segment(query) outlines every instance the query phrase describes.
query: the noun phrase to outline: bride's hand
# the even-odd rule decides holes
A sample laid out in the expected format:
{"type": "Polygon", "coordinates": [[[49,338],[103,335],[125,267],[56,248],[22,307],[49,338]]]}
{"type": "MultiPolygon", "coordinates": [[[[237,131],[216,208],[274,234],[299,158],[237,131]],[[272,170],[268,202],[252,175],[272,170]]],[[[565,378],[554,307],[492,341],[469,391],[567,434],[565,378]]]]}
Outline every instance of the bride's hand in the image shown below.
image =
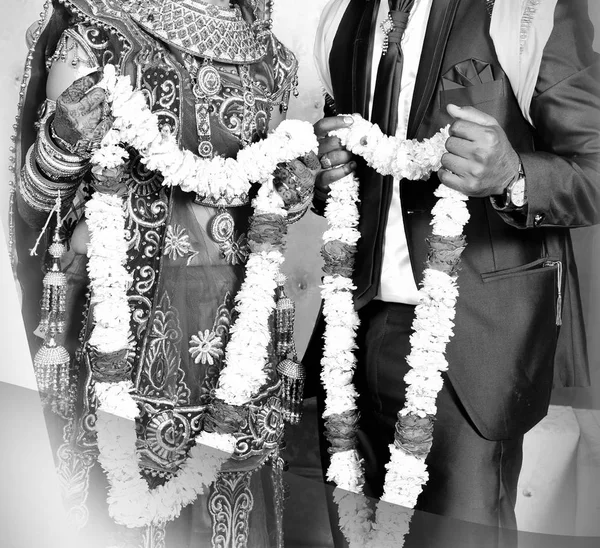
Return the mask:
{"type": "Polygon", "coordinates": [[[94,88],[101,78],[101,72],[94,72],[76,80],[57,98],[56,109],[52,126],[59,145],[71,152],[87,158],[93,150],[98,147],[102,139],[109,130],[113,122],[104,89],[94,88]]]}
{"type": "Polygon", "coordinates": [[[315,176],[319,167],[318,157],[312,152],[302,158],[299,158],[283,164],[278,165],[274,174],[274,185],[276,190],[288,208],[299,204],[306,203],[312,198],[315,176]]]}

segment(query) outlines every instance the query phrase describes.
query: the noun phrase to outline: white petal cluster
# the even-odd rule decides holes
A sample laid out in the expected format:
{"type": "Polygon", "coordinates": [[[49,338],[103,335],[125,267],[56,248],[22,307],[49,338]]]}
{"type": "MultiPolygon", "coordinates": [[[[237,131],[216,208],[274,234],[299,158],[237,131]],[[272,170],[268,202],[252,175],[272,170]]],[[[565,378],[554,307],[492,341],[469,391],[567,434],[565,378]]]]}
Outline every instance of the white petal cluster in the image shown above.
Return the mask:
{"type": "Polygon", "coordinates": [[[129,393],[132,383],[97,383],[94,389],[99,402],[96,425],[99,453],[98,459],[107,476],[109,484],[108,502],[110,515],[117,523],[130,527],[140,527],[165,523],[179,516],[181,509],[192,502],[214,482],[222,465],[232,454],[235,446],[235,437],[228,435],[201,433],[196,439],[196,444],[190,451],[190,455],[176,476],[155,489],[150,490],[139,469],[139,456],[136,449],[137,438],[134,419],[139,415],[137,405],[129,393]]]}
{"type": "Polygon", "coordinates": [[[276,277],[284,258],[280,251],[274,250],[250,254],[246,267],[246,277],[236,297],[236,308],[239,314],[237,320],[231,329],[231,338],[226,348],[225,365],[220,375],[218,388],[215,393],[216,397],[232,405],[244,405],[266,383],[267,375],[265,368],[268,358],[267,347],[270,340],[269,318],[275,306],[276,277]]]}
{"type": "MultiPolygon", "coordinates": [[[[165,185],[182,187],[184,191],[196,193],[205,198],[238,198],[247,195],[253,182],[263,183],[254,204],[258,212],[286,215],[281,198],[273,189],[272,174],[278,163],[290,161],[318,148],[311,124],[297,121],[284,121],[268,138],[241,151],[236,159],[217,157],[207,161],[181,148],[169,131],[160,131],[157,116],[151,112],[142,93],[134,90],[128,77],[117,76],[115,66],[107,65],[100,86],[105,89],[114,119],[113,125],[92,157],[92,163],[105,168],[115,168],[129,157],[124,147],[130,144],[140,152],[147,168],[163,175],[165,185]]],[[[100,465],[105,469],[109,483],[109,512],[116,522],[131,527],[164,523],[177,517],[183,507],[190,503],[214,481],[223,462],[233,453],[236,441],[234,436],[201,432],[178,474],[151,492],[139,471],[139,456],[136,450],[135,419],[140,412],[130,393],[132,383],[96,383],[94,388],[99,402],[97,426],[100,465]]],[[[103,354],[126,348],[128,344],[130,311],[127,302],[127,292],[132,280],[125,267],[127,248],[123,202],[117,197],[97,192],[85,206],[90,235],[88,268],[91,282],[94,326],[90,341],[103,354]]],[[[265,367],[270,336],[268,321],[274,307],[275,280],[284,257],[278,250],[250,255],[245,280],[236,298],[238,318],[232,329],[217,396],[232,405],[245,404],[266,381],[265,367]]]]}
{"type": "Polygon", "coordinates": [[[349,544],[349,548],[362,548],[380,546],[366,542],[371,535],[373,511],[364,495],[344,490],[340,488],[336,488],[333,492],[333,498],[337,505],[338,509],[339,526],[349,544]]]}
{"type": "MultiPolygon", "coordinates": [[[[353,304],[353,292],[355,288],[350,278],[338,275],[324,277],[321,292],[323,303],[323,312],[326,322],[321,377],[326,393],[324,417],[339,414],[356,409],[357,393],[352,383],[356,362],[354,353],[356,331],[359,325],[359,320],[353,304]]],[[[360,235],[356,227],[359,217],[356,202],[358,198],[358,180],[353,176],[347,176],[331,185],[331,190],[325,212],[328,228],[323,237],[324,242],[339,240],[345,243],[356,243],[360,235]]]]}
{"type": "Polygon", "coordinates": [[[357,204],[359,200],[358,195],[359,181],[352,173],[330,185],[330,191],[325,210],[325,216],[327,220],[328,227],[323,236],[324,243],[337,240],[348,245],[355,245],[358,241],[360,237],[360,233],[357,228],[359,220],[359,214],[357,204]]]}
{"type": "Polygon", "coordinates": [[[425,460],[406,453],[393,444],[389,446],[391,455],[390,460],[386,465],[387,472],[382,500],[386,502],[402,506],[408,508],[412,508],[416,505],[417,499],[428,479],[428,474],[425,460]]]}
{"type": "Polygon", "coordinates": [[[107,65],[104,70],[104,76],[99,86],[106,90],[114,119],[113,126],[104,138],[100,149],[93,155],[93,161],[104,167],[117,167],[127,156],[120,145],[131,145],[141,153],[144,162],[149,170],[161,172],[166,186],[181,186],[184,191],[197,193],[201,197],[214,199],[239,197],[247,194],[254,182],[269,182],[278,163],[287,162],[317,149],[318,145],[311,123],[295,120],[285,120],[265,139],[251,145],[240,151],[236,159],[217,156],[212,159],[203,159],[189,151],[180,149],[174,137],[168,131],[160,133],[157,114],[150,112],[143,92],[134,90],[128,76],[117,76],[113,65],[107,65]]]}
{"type": "Polygon", "coordinates": [[[355,493],[362,493],[364,481],[362,470],[362,462],[356,450],[349,450],[332,454],[330,465],[327,471],[327,480],[333,482],[341,489],[355,493]]]}
{"type": "Polygon", "coordinates": [[[127,242],[125,236],[125,215],[122,199],[118,196],[96,192],[86,204],[86,216],[90,237],[88,248],[89,261],[87,266],[90,278],[91,302],[94,324],[89,342],[101,353],[108,353],[127,348],[129,343],[130,325],[130,310],[127,298],[127,291],[132,282],[132,277],[125,267],[127,256],[127,242]]]}
{"type": "Polygon", "coordinates": [[[370,536],[365,546],[371,546],[379,548],[401,548],[404,544],[405,536],[409,531],[414,509],[398,506],[382,500],[377,504],[376,517],[376,522],[373,526],[370,536]]]}
{"type": "Polygon", "coordinates": [[[441,167],[441,158],[446,151],[445,144],[448,137],[448,127],[442,129],[431,138],[422,141],[401,139],[394,136],[387,136],[382,133],[378,126],[366,120],[359,115],[353,114],[353,123],[350,127],[337,130],[331,133],[339,138],[343,146],[355,154],[364,158],[369,166],[382,175],[391,175],[397,179],[424,180],[428,179],[430,175],[441,167]]]}
{"type": "MultiPolygon", "coordinates": [[[[434,269],[425,269],[411,336],[411,351],[407,359],[410,369],[406,376],[406,402],[401,415],[435,416],[437,395],[443,386],[442,372],[447,371],[446,347],[453,334],[458,289],[455,277],[434,269]]],[[[352,548],[366,546],[400,548],[409,529],[412,511],[428,478],[425,458],[418,458],[391,444],[391,458],[388,464],[384,487],[384,495],[377,508],[376,523],[372,523],[368,503],[336,489],[333,496],[338,504],[341,527],[352,548]],[[391,504],[406,507],[406,511],[395,508],[391,504]]],[[[321,376],[326,390],[325,417],[355,409],[356,392],[353,385],[355,334],[359,319],[352,314],[352,281],[338,276],[325,276],[322,288],[326,323],[325,346],[321,376]]],[[[333,132],[347,149],[362,157],[382,175],[391,175],[398,179],[425,180],[440,168],[449,129],[445,128],[426,141],[404,140],[386,136],[374,125],[355,114],[352,127],[333,132]]],[[[351,244],[357,243],[358,212],[354,208],[358,199],[358,181],[350,176],[333,185],[325,211],[329,227],[324,236],[325,243],[337,240],[351,244]],[[346,180],[353,178],[355,185],[346,180]]],[[[460,237],[469,218],[465,195],[440,185],[434,194],[440,199],[432,211],[433,234],[448,238],[460,237]]],[[[333,454],[327,477],[343,489],[360,493],[364,475],[359,457],[352,451],[333,454]]]]}
{"type": "Polygon", "coordinates": [[[439,198],[432,210],[433,218],[431,223],[433,227],[433,234],[446,237],[456,237],[461,235],[470,217],[466,203],[469,197],[457,191],[443,185],[439,185],[434,194],[439,198]]]}

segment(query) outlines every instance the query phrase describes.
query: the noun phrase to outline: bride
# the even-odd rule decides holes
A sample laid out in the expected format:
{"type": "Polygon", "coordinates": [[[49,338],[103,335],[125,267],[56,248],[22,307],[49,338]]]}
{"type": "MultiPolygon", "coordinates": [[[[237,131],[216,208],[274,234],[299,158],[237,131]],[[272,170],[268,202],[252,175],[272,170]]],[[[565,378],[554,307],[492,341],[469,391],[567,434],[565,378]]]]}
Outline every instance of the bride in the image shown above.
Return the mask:
{"type": "MultiPolygon", "coordinates": [[[[93,165],[90,159],[115,120],[105,91],[97,86],[105,66],[114,65],[118,74],[127,75],[158,120],[160,132],[201,158],[235,157],[238,151],[263,138],[284,119],[290,94],[295,92],[297,65],[294,55],[271,33],[271,0],[92,0],[61,0],[52,2],[33,36],[23,87],[18,128],[14,224],[19,277],[23,290],[23,312],[38,375],[49,409],[48,426],[56,442],[58,470],[72,521],[80,528],[94,532],[85,545],[162,546],[281,546],[282,460],[279,454],[283,430],[282,379],[276,368],[283,361],[299,375],[288,325],[271,325],[266,382],[244,407],[226,407],[215,396],[237,313],[233,304],[244,278],[244,266],[253,243],[268,240],[269,230],[285,230],[277,225],[249,239],[250,203],[255,189],[232,196],[203,195],[164,185],[161,173],[147,169],[138,150],[128,146],[126,162],[110,168],[93,165]],[[139,472],[152,490],[173,480],[185,464],[198,434],[226,428],[236,436],[235,450],[211,487],[170,524],[160,519],[140,528],[122,518],[116,524],[107,518],[105,477],[96,461],[104,461],[98,450],[95,382],[131,380],[131,396],[137,404],[136,441],[139,472]],[[87,202],[101,195],[118,197],[123,201],[129,323],[127,347],[103,354],[90,338],[95,326],[94,297],[90,301],[90,267],[87,254],[91,228],[85,216],[87,202]],[[30,255],[41,230],[50,253],[30,255]],[[53,287],[49,271],[64,280],[53,287]],[[45,226],[55,212],[59,226],[45,226]]],[[[294,220],[300,217],[311,202],[313,155],[277,166],[274,185],[294,220]]],[[[109,505],[117,504],[124,491],[110,477],[109,505]]],[[[278,308],[290,307],[279,278],[278,308]]]]}

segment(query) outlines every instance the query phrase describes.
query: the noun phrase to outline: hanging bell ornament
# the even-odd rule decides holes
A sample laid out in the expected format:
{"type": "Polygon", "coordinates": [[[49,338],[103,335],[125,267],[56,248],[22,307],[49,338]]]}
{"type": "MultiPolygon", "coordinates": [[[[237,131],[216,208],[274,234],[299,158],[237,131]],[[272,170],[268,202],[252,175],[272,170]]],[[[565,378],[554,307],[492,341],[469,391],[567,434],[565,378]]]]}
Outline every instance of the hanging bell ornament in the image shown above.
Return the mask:
{"type": "Polygon", "coordinates": [[[277,286],[276,293],[275,324],[275,351],[280,361],[277,369],[282,381],[282,411],[285,420],[292,424],[298,424],[302,415],[304,384],[306,375],[304,366],[297,359],[294,338],[295,304],[286,294],[284,288],[286,277],[280,272],[276,279],[277,286]]]}
{"type": "Polygon", "coordinates": [[[303,397],[306,374],[304,366],[298,361],[290,359],[285,359],[276,367],[282,381],[282,410],[284,419],[294,425],[299,423],[302,416],[303,397]]]}
{"type": "Polygon", "coordinates": [[[43,399],[56,413],[66,413],[69,404],[70,380],[70,357],[68,351],[62,346],[57,343],[57,334],[63,333],[65,325],[67,278],[61,269],[60,260],[66,250],[65,246],[61,241],[59,233],[61,222],[60,209],[60,194],[55,207],[50,216],[56,211],[57,217],[57,222],[52,243],[49,247],[48,251],[51,257],[51,265],[43,280],[43,291],[41,313],[40,332],[44,333],[44,343],[34,357],[34,366],[39,392],[43,395],[43,399]]]}
{"type": "Polygon", "coordinates": [[[53,411],[62,414],[67,413],[69,402],[70,362],[70,356],[66,349],[62,346],[57,344],[54,335],[50,335],[36,354],[34,358],[34,368],[39,391],[43,398],[44,403],[50,406],[53,411]]]}
{"type": "Polygon", "coordinates": [[[53,322],[57,333],[63,333],[65,325],[66,295],[67,280],[66,275],[61,271],[60,260],[66,250],[65,246],[60,240],[57,228],[53,241],[48,250],[51,257],[51,265],[43,280],[43,292],[41,310],[41,320],[38,329],[41,333],[47,333],[51,321],[53,322]]]}
{"type": "Polygon", "coordinates": [[[276,293],[275,323],[276,337],[276,346],[275,350],[277,355],[280,360],[286,357],[291,352],[295,353],[294,338],[295,308],[294,301],[287,296],[284,289],[286,278],[283,274],[279,273],[276,279],[277,286],[276,293]]]}

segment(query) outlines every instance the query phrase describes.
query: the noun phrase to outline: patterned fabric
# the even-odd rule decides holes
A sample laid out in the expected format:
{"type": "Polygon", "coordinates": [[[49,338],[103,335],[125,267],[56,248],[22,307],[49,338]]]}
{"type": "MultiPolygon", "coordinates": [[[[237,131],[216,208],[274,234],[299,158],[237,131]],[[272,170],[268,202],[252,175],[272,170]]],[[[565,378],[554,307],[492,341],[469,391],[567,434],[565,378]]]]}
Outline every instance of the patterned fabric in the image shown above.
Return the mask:
{"type": "MultiPolygon", "coordinates": [[[[233,260],[244,245],[250,208],[246,205],[227,209],[235,222],[235,239],[225,252],[209,235],[210,220],[219,210],[193,202],[196,196],[163,187],[160,175],[146,170],[137,152],[131,149],[125,172],[128,241],[127,268],[134,278],[128,294],[131,311],[131,352],[132,378],[141,412],[137,427],[142,469],[151,485],[166,481],[182,465],[195,436],[202,430],[206,410],[212,403],[233,319],[233,298],[242,283],[243,265],[233,260]]],[[[202,135],[196,115],[194,85],[182,51],[165,46],[133,21],[115,0],[62,0],[55,7],[45,48],[38,48],[49,70],[56,62],[64,62],[66,49],[75,43],[86,67],[115,64],[120,72],[129,74],[158,117],[163,130],[175,133],[181,146],[196,152],[202,135]]],[[[216,153],[233,157],[244,143],[263,138],[269,127],[272,105],[277,101],[285,101],[296,78],[297,64],[295,58],[271,33],[262,30],[255,36],[263,55],[248,64],[236,65],[213,61],[222,85],[208,105],[211,145],[216,153]],[[249,93],[254,98],[252,110],[247,107],[249,93]]],[[[81,527],[88,519],[87,505],[91,469],[95,461],[95,405],[90,376],[96,353],[86,344],[91,328],[91,316],[87,307],[80,313],[88,281],[85,257],[71,253],[64,262],[70,289],[67,303],[71,310],[67,347],[77,350],[72,372],[78,377],[76,410],[64,430],[64,442],[59,451],[61,482],[71,496],[71,518],[81,527]]],[[[244,469],[244,476],[223,478],[223,486],[231,482],[240,486],[228,490],[243,498],[230,502],[232,527],[237,527],[235,519],[263,500],[249,492],[253,471],[278,447],[283,423],[278,404],[278,382],[273,363],[273,372],[263,394],[249,406],[231,470],[244,469]]],[[[252,535],[260,535],[260,545],[266,547],[264,523],[253,533],[245,523],[242,537],[227,536],[226,543],[217,529],[207,535],[217,545],[228,546],[242,539],[255,546],[252,535]]],[[[66,235],[81,221],[83,206],[92,189],[84,182],[65,225],[66,235]]],[[[201,512],[200,521],[210,524],[211,508],[219,506],[220,494],[209,505],[207,497],[202,497],[188,513],[201,512]]],[[[147,546],[160,546],[165,537],[161,529],[144,531],[147,546]]],[[[252,23],[254,17],[242,2],[242,15],[252,23]]],[[[39,80],[30,82],[32,87],[42,85],[39,80]]]]}

